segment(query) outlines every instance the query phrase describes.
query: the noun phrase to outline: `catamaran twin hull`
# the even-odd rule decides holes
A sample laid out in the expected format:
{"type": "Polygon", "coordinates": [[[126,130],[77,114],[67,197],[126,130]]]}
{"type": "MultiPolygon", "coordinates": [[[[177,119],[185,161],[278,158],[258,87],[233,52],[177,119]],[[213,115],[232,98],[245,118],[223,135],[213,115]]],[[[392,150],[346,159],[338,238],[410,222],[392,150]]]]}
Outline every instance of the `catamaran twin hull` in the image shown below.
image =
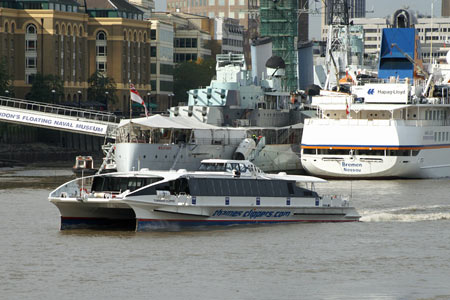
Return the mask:
{"type": "MultiPolygon", "coordinates": [[[[187,227],[241,225],[310,222],[350,222],[359,220],[359,216],[354,208],[346,207],[331,208],[323,206],[303,207],[266,207],[256,208],[252,206],[243,207],[231,206],[199,207],[194,206],[160,205],[157,199],[154,204],[134,202],[128,199],[127,205],[113,201],[104,202],[104,201],[68,199],[64,201],[51,200],[61,211],[61,230],[72,229],[119,229],[143,231],[163,229],[168,230],[177,230],[187,227]]],[[[224,198],[223,202],[228,201],[224,198]]]]}

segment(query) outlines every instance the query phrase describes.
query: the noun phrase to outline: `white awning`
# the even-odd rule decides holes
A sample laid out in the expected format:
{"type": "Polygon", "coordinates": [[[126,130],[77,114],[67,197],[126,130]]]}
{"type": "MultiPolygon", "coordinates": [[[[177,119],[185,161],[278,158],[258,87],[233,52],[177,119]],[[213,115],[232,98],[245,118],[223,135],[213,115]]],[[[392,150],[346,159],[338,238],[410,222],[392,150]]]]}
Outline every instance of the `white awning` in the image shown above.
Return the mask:
{"type": "Polygon", "coordinates": [[[146,117],[133,119],[121,120],[119,128],[127,125],[131,122],[133,124],[137,124],[144,127],[153,128],[185,129],[228,129],[232,130],[237,129],[242,130],[242,128],[236,128],[220,127],[200,122],[193,118],[186,117],[180,116],[175,117],[171,117],[159,115],[154,115],[147,118],[146,117]]]}

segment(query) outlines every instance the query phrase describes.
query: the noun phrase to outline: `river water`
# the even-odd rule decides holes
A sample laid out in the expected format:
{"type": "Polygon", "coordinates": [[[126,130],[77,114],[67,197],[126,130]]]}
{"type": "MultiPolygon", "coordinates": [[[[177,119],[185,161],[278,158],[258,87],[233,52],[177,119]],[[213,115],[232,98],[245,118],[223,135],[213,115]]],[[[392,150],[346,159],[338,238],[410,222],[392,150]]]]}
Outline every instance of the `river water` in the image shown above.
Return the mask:
{"type": "Polygon", "coordinates": [[[362,222],[353,223],[291,224],[233,227],[175,232],[148,232],[142,233],[115,231],[59,231],[59,211],[47,199],[50,191],[71,178],[70,168],[36,168],[0,169],[0,299],[247,299],[450,299],[450,179],[427,180],[347,181],[332,181],[317,188],[322,193],[352,194],[352,203],[362,215],[362,222]]]}

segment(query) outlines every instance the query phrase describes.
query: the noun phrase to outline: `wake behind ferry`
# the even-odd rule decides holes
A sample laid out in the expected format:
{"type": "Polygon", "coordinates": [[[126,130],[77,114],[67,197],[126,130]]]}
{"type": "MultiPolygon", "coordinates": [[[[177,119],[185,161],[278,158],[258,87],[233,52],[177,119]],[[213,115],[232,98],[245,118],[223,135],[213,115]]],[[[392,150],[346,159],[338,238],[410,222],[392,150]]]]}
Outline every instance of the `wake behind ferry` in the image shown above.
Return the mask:
{"type": "Polygon", "coordinates": [[[86,228],[122,228],[142,231],[158,229],[175,230],[185,227],[220,225],[303,222],[343,222],[358,221],[360,217],[354,207],[350,206],[349,199],[341,196],[318,196],[313,184],[325,181],[317,177],[287,175],[283,173],[267,175],[249,161],[212,159],[202,161],[198,171],[190,172],[185,170],[171,171],[151,171],[144,169],[135,172],[111,173],[76,179],[64,184],[50,193],[49,200],[56,205],[61,214],[61,229],[86,228]]]}

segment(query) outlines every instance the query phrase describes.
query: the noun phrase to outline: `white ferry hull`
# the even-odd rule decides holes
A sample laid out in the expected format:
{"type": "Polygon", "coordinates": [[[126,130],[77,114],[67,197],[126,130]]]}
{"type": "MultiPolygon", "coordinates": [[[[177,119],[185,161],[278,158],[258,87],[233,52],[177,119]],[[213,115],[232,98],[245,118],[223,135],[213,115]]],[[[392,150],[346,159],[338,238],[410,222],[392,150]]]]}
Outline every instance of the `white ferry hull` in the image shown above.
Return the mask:
{"type": "MultiPolygon", "coordinates": [[[[211,226],[243,225],[254,224],[267,224],[282,223],[305,222],[347,222],[358,221],[359,217],[355,210],[351,208],[336,208],[332,209],[326,208],[299,208],[295,209],[277,208],[231,207],[219,207],[203,209],[206,215],[191,215],[183,213],[164,212],[157,209],[148,207],[147,209],[139,209],[141,213],[136,219],[136,231],[145,231],[159,229],[170,229],[177,230],[184,227],[211,226]]],[[[136,212],[136,206],[133,206],[136,212]]]]}
{"type": "Polygon", "coordinates": [[[107,199],[94,200],[84,201],[74,198],[53,198],[49,200],[59,209],[61,217],[60,230],[75,229],[100,229],[104,228],[109,229],[113,228],[134,230],[135,226],[135,215],[133,211],[128,205],[121,203],[113,202],[107,199]]]}
{"type": "MultiPolygon", "coordinates": [[[[197,170],[202,160],[214,158],[227,159],[231,159],[237,147],[236,145],[193,145],[189,144],[185,146],[181,144],[153,144],[131,143],[117,143],[115,156],[118,172],[125,172],[147,168],[151,170],[165,170],[176,169],[197,170]]],[[[302,166],[297,154],[292,149],[292,145],[288,144],[277,144],[273,145],[266,145],[253,162],[265,172],[288,171],[297,171],[302,170],[302,166]]]]}
{"type": "Polygon", "coordinates": [[[59,209],[61,216],[60,230],[81,229],[116,229],[143,231],[158,230],[177,230],[187,227],[210,226],[245,225],[258,224],[325,222],[351,222],[358,221],[360,217],[353,207],[280,207],[258,207],[250,206],[244,207],[240,206],[236,207],[230,206],[205,207],[187,206],[180,207],[176,206],[162,206],[158,204],[147,204],[126,201],[127,204],[113,200],[103,200],[99,201],[91,199],[83,201],[68,198],[63,200],[51,200],[59,209]]]}
{"type": "MultiPolygon", "coordinates": [[[[330,202],[324,203],[318,200],[311,199],[312,206],[291,206],[286,204],[282,206],[269,204],[265,206],[255,207],[255,205],[243,206],[221,205],[223,206],[206,206],[186,203],[181,206],[179,200],[165,200],[142,200],[124,199],[123,202],[128,204],[134,211],[136,215],[136,231],[144,231],[161,229],[177,230],[184,227],[237,225],[256,224],[286,223],[303,222],[349,222],[358,221],[360,217],[357,212],[353,207],[345,206],[333,206],[330,202]],[[166,204],[157,203],[161,201],[168,203],[166,204]]],[[[207,201],[216,201],[219,199],[213,199],[209,198],[207,201]]],[[[221,202],[227,201],[225,196],[221,202]]],[[[292,199],[292,205],[296,200],[292,199]]],[[[274,201],[278,203],[280,199],[274,201]]]]}

